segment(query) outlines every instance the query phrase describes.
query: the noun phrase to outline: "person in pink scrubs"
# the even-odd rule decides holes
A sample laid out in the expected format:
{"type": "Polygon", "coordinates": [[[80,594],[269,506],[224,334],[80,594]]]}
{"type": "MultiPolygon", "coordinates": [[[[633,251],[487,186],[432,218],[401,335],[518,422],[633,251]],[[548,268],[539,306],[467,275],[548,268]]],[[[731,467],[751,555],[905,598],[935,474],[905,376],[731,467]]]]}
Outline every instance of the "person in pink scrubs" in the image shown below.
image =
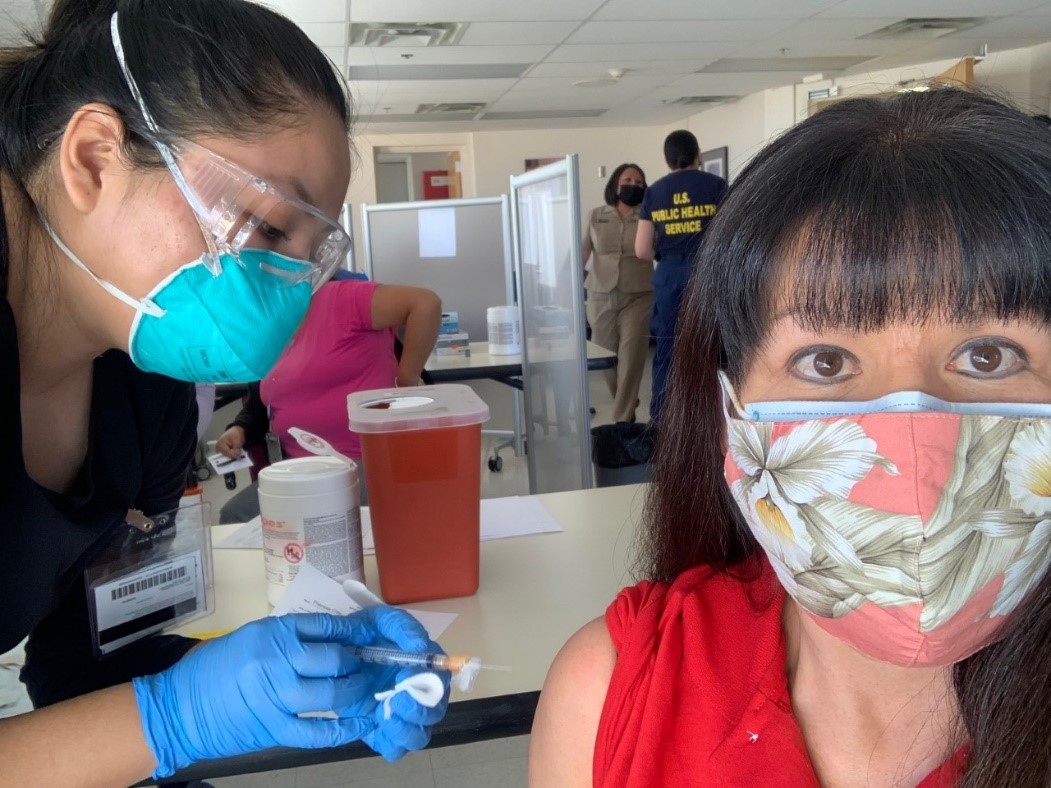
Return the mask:
{"type": "MultiPolygon", "coordinates": [[[[355,391],[419,385],[425,363],[435,344],[441,322],[441,300],[431,290],[350,279],[327,282],[313,298],[306,319],[267,377],[250,390],[248,401],[217,442],[216,450],[235,459],[247,448],[264,445],[268,431],[277,436],[283,459],[310,455],[288,434],[289,427],[297,427],[325,438],[338,452],[360,461],[361,451],[358,436],[347,427],[346,396],[355,391]],[[401,358],[395,356],[395,331],[403,326],[401,358]]],[[[244,522],[259,513],[257,491],[255,483],[232,498],[221,510],[220,522],[244,522]]]]}

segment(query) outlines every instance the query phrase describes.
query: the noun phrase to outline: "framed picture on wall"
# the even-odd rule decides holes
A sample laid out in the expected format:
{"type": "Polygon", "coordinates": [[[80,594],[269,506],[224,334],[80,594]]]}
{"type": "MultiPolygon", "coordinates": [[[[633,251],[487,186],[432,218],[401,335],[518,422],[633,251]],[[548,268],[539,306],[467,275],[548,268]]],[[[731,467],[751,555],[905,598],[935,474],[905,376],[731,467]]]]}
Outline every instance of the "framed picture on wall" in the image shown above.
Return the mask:
{"type": "Polygon", "coordinates": [[[701,155],[701,162],[700,167],[703,171],[716,175],[721,178],[728,179],[728,150],[727,146],[718,148],[703,152],[701,155]]]}

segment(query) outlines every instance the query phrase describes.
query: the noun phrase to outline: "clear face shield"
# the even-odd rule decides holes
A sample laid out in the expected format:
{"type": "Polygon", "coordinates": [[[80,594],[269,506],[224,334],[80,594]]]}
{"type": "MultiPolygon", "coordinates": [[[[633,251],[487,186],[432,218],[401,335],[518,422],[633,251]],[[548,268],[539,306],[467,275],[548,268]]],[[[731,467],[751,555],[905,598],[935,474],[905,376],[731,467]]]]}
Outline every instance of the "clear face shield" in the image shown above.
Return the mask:
{"type": "Polygon", "coordinates": [[[329,278],[349,251],[351,239],[339,224],[308,203],[291,196],[223,157],[192,141],[165,134],[155,122],[127,65],[119,33],[118,14],[114,12],[110,23],[111,38],[122,73],[152,135],[151,140],[201,224],[210,251],[204,261],[215,276],[222,272],[219,254],[229,253],[236,259],[242,249],[267,249],[302,263],[302,269],[290,270],[268,265],[268,271],[287,280],[289,286],[309,281],[314,292],[329,278]]]}

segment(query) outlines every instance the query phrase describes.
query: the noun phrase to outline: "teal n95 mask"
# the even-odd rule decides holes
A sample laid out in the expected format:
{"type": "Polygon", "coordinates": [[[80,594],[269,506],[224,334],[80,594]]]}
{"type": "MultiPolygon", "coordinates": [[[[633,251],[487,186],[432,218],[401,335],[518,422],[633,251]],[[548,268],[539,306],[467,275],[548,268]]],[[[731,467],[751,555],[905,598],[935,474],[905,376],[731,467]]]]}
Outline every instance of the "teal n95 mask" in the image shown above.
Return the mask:
{"type": "Polygon", "coordinates": [[[236,259],[230,253],[219,254],[220,273],[215,275],[203,256],[171,273],[143,299],[134,299],[111,283],[97,277],[45,223],[46,230],[62,252],[109,293],[136,310],[129,337],[129,353],[134,364],[143,370],[190,382],[252,382],[265,377],[306,315],[312,293],[308,278],[289,286],[288,277],[301,274],[309,265],[268,250],[243,249],[236,259]]]}

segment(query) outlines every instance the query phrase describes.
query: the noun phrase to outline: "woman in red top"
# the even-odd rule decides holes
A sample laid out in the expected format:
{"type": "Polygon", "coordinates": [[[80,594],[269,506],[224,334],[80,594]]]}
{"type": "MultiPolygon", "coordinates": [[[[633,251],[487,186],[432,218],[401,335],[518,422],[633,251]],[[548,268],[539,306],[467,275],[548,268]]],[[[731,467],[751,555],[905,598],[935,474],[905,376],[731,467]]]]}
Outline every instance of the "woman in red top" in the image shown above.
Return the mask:
{"type": "Polygon", "coordinates": [[[641,545],[640,568],[648,580],[622,592],[601,618],[583,627],[561,651],[549,673],[537,712],[530,753],[530,783],[535,786],[1051,786],[1051,578],[1051,343],[1051,134],[1029,118],[985,96],[945,89],[841,102],[794,128],[758,155],[732,188],[702,246],[698,268],[711,274],[693,279],[684,306],[641,545]]]}

